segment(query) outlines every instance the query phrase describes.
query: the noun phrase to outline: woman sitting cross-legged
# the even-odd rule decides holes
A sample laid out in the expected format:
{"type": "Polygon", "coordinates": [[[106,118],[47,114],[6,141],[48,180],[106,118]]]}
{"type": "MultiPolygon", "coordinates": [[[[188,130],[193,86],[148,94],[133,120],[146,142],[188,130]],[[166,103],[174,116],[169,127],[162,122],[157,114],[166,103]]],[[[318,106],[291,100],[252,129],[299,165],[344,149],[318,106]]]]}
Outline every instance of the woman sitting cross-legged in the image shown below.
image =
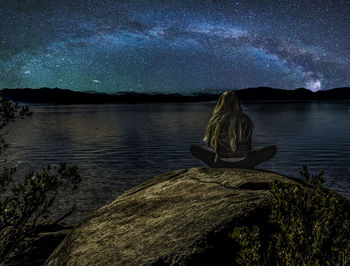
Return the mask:
{"type": "Polygon", "coordinates": [[[205,163],[210,167],[217,168],[254,168],[259,164],[272,158],[277,151],[276,146],[272,145],[255,151],[251,151],[252,135],[254,126],[252,120],[244,113],[241,105],[234,91],[227,91],[221,95],[216,105],[206,130],[204,140],[213,150],[197,145],[191,145],[190,148],[192,155],[205,163]]]}

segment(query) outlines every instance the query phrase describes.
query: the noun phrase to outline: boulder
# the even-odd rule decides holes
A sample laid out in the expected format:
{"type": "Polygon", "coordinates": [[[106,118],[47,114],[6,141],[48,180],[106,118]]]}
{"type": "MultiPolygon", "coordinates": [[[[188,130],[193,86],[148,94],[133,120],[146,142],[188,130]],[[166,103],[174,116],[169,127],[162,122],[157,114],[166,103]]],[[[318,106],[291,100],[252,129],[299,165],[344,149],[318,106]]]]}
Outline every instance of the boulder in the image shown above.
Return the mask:
{"type": "Polygon", "coordinates": [[[45,265],[166,265],[170,264],[207,265],[232,264],[234,260],[233,242],[227,235],[235,225],[267,218],[270,195],[269,188],[270,182],[278,178],[282,181],[291,183],[296,181],[278,174],[264,171],[243,169],[217,169],[201,167],[170,172],[155,177],[127,191],[110,204],[94,212],[72,230],[46,261],[45,265]]]}

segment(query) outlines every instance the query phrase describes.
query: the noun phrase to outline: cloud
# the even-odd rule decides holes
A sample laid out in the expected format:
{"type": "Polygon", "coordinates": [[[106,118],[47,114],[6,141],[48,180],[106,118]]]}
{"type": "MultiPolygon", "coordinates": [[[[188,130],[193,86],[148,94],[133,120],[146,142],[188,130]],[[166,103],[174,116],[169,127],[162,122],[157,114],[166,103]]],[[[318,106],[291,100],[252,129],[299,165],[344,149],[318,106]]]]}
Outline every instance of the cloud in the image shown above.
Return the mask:
{"type": "Polygon", "coordinates": [[[306,88],[314,92],[322,89],[322,85],[323,75],[321,74],[315,74],[314,72],[310,71],[305,71],[307,72],[303,72],[304,77],[304,81],[305,87],[306,88]]]}
{"type": "Polygon", "coordinates": [[[321,81],[317,79],[311,78],[312,79],[308,79],[305,83],[305,87],[310,90],[314,92],[315,92],[322,89],[321,81]]]}

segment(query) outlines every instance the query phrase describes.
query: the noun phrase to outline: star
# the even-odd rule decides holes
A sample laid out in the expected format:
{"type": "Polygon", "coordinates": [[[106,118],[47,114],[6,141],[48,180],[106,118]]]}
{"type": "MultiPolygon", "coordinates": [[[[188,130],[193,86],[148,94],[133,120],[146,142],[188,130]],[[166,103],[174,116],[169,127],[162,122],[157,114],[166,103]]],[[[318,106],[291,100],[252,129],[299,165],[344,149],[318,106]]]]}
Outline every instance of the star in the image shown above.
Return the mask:
{"type": "Polygon", "coordinates": [[[348,32],[350,5],[343,1],[334,6],[331,2],[276,1],[265,3],[261,1],[195,1],[112,1],[108,0],[90,1],[76,0],[50,3],[50,5],[28,2],[19,5],[17,1],[9,2],[0,12],[3,22],[0,27],[0,88],[33,87],[60,87],[75,90],[96,90],[101,92],[114,93],[119,91],[192,93],[204,88],[217,89],[225,88],[238,89],[250,87],[267,86],[284,89],[304,87],[314,90],[320,90],[349,86],[350,52],[350,36],[348,32]],[[102,81],[104,86],[95,86],[102,81]]]}

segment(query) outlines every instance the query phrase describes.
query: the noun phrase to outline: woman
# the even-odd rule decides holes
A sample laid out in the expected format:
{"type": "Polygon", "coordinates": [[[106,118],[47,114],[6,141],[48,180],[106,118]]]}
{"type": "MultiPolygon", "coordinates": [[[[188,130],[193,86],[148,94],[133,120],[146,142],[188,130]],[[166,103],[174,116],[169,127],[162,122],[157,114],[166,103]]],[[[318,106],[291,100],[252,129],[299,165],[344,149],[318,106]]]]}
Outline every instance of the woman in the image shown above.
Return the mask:
{"type": "Polygon", "coordinates": [[[232,168],[253,168],[259,164],[273,157],[277,150],[274,145],[268,146],[256,151],[251,151],[252,136],[253,130],[253,123],[249,117],[243,112],[242,107],[236,95],[233,91],[227,91],[221,95],[216,105],[211,118],[207,127],[204,139],[213,150],[207,149],[199,145],[191,145],[190,148],[192,155],[206,163],[209,167],[232,168]]]}

